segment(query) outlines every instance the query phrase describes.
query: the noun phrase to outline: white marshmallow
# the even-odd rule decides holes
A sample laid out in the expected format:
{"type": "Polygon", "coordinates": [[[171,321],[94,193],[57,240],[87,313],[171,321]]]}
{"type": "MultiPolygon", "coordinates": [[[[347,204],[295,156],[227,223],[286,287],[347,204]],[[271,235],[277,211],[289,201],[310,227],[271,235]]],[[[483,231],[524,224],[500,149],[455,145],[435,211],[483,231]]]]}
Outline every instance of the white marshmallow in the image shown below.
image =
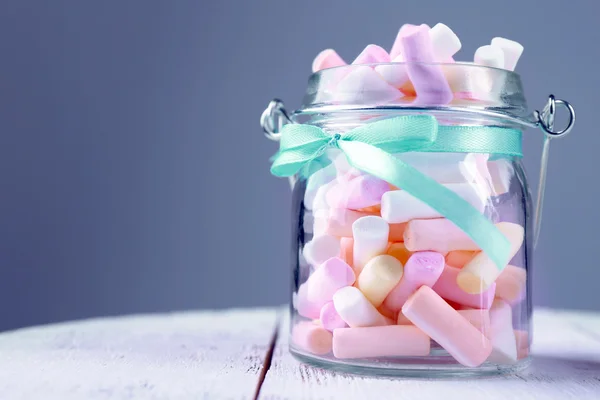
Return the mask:
{"type": "Polygon", "coordinates": [[[329,190],[339,183],[335,179],[320,186],[316,191],[312,203],[305,203],[305,208],[312,210],[321,210],[329,208],[327,201],[327,194],[329,190]]]}
{"type": "Polygon", "coordinates": [[[474,62],[477,64],[490,67],[499,68],[504,68],[505,63],[504,54],[502,48],[492,45],[486,45],[478,48],[474,55],[474,62]]]}
{"type": "Polygon", "coordinates": [[[430,29],[429,33],[431,40],[433,53],[437,62],[445,62],[460,50],[462,45],[458,37],[449,27],[442,23],[438,23],[430,29]]]}
{"type": "Polygon", "coordinates": [[[511,364],[517,362],[517,350],[516,339],[512,325],[512,311],[510,305],[502,300],[496,299],[493,303],[489,311],[490,321],[490,339],[492,343],[493,349],[488,361],[501,364],[511,364]]]}
{"type": "MultiPolygon", "coordinates": [[[[386,222],[391,223],[401,223],[406,222],[412,219],[419,219],[438,218],[443,217],[440,213],[404,190],[388,191],[383,194],[381,202],[381,215],[386,222]]],[[[448,189],[454,192],[473,206],[478,212],[482,213],[487,199],[483,199],[473,187],[472,185],[465,183],[459,183],[457,184],[449,184],[443,185],[448,189]]]]}
{"type": "Polygon", "coordinates": [[[504,38],[498,37],[492,38],[491,44],[498,47],[502,49],[504,54],[504,69],[511,71],[514,71],[518,61],[523,52],[524,48],[520,43],[504,38]]]}
{"type": "Polygon", "coordinates": [[[357,272],[360,272],[370,259],[374,257],[385,253],[388,246],[389,228],[389,224],[379,216],[365,216],[355,221],[352,225],[352,230],[354,239],[353,252],[353,266],[357,272]]]}
{"type": "Polygon", "coordinates": [[[383,103],[395,100],[404,96],[400,91],[386,82],[375,70],[368,66],[353,66],[352,71],[340,81],[335,91],[335,101],[358,102],[362,104],[369,102],[383,103]]]}
{"type": "Polygon", "coordinates": [[[333,295],[333,301],[335,309],[342,319],[351,327],[363,327],[383,325],[392,325],[394,322],[381,315],[377,310],[362,293],[360,290],[352,286],[348,286],[340,289],[333,295]]]}
{"type": "Polygon", "coordinates": [[[510,160],[506,159],[499,159],[488,162],[488,168],[491,178],[494,191],[496,196],[503,194],[508,192],[510,188],[511,179],[514,174],[514,169],[510,160]]]}
{"type": "Polygon", "coordinates": [[[336,237],[328,235],[315,236],[310,242],[305,244],[303,251],[303,255],[308,263],[316,267],[333,257],[339,256],[341,248],[340,245],[340,239],[336,237]]]}
{"type": "Polygon", "coordinates": [[[319,170],[310,176],[307,180],[306,184],[306,188],[304,198],[304,207],[310,210],[314,209],[313,208],[315,199],[319,188],[326,184],[330,182],[335,178],[336,174],[336,170],[335,165],[331,164],[326,167],[319,170]]]}

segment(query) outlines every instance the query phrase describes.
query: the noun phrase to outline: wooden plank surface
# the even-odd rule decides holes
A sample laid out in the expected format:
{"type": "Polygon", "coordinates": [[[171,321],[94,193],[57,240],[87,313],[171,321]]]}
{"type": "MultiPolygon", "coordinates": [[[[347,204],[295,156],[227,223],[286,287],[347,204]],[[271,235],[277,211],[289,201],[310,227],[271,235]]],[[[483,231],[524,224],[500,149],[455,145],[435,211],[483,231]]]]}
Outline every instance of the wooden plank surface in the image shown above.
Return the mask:
{"type": "Polygon", "coordinates": [[[578,399],[600,399],[600,314],[564,312],[541,309],[534,312],[534,337],[532,366],[526,371],[517,375],[472,379],[437,380],[429,379],[377,379],[330,372],[300,364],[288,352],[287,326],[283,326],[273,354],[271,365],[260,392],[260,400],[291,399],[342,399],[346,400],[361,399],[380,399],[459,400],[472,399],[501,400],[578,399]]]}
{"type": "Polygon", "coordinates": [[[26,329],[0,334],[0,400],[141,399],[253,399],[276,324],[276,313],[274,309],[236,310],[223,312],[180,313],[168,315],[144,316],[98,319],[26,329]]]}

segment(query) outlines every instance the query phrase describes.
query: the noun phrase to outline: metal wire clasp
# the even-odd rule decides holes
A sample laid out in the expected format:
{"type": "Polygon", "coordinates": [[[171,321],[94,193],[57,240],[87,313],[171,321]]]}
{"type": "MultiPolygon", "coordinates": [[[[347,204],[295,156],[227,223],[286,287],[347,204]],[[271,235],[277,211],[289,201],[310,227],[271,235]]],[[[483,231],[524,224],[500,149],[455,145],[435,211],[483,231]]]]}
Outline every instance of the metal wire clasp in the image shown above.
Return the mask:
{"type": "Polygon", "coordinates": [[[547,167],[549,156],[550,139],[565,137],[571,130],[575,121],[575,112],[573,107],[567,102],[563,100],[557,100],[553,94],[549,95],[548,101],[542,112],[536,111],[533,113],[535,124],[539,126],[544,133],[544,138],[542,154],[541,158],[540,175],[534,218],[534,249],[537,245],[539,238],[541,226],[543,205],[546,182],[547,174],[547,167]],[[561,106],[567,109],[569,113],[569,120],[567,125],[563,130],[555,131],[554,129],[557,106],[561,106]]]}
{"type": "Polygon", "coordinates": [[[262,114],[260,119],[260,123],[267,138],[274,141],[280,141],[280,131],[284,124],[292,122],[286,110],[283,102],[278,99],[273,99],[262,114]]]}

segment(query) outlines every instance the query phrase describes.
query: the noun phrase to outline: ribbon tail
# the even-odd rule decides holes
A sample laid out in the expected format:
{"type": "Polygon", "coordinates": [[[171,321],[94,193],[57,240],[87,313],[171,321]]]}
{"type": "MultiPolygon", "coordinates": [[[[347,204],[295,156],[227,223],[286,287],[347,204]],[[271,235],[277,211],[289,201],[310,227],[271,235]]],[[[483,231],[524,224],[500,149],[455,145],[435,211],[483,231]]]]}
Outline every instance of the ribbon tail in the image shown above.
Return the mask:
{"type": "Polygon", "coordinates": [[[352,141],[340,141],[339,146],[352,166],[388,182],[404,190],[425,203],[449,220],[466,233],[488,256],[497,266],[501,270],[509,263],[510,244],[507,238],[487,219],[482,215],[469,203],[454,192],[383,150],[364,143],[352,141]]]}

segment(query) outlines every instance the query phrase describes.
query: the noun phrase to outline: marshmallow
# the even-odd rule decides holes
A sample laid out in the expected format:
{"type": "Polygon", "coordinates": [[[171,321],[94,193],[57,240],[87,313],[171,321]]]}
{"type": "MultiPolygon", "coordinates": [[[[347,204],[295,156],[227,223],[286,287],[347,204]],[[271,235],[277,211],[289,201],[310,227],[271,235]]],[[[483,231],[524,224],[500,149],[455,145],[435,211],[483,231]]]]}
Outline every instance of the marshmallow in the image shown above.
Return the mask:
{"type": "Polygon", "coordinates": [[[505,63],[503,50],[500,47],[492,45],[486,45],[478,48],[474,55],[474,63],[484,66],[498,68],[504,68],[505,63]]]}
{"type": "Polygon", "coordinates": [[[422,286],[408,299],[402,308],[402,313],[417,327],[434,340],[460,363],[466,366],[475,367],[483,363],[491,353],[492,349],[490,341],[476,328],[472,325],[428,286],[422,286]]]}
{"type": "Polygon", "coordinates": [[[529,336],[528,331],[518,330],[514,330],[516,340],[517,350],[517,359],[519,360],[525,358],[529,356],[529,336]]]}
{"type": "Polygon", "coordinates": [[[511,179],[514,174],[514,170],[511,161],[506,159],[499,159],[492,161],[488,162],[488,169],[491,177],[492,183],[493,188],[496,196],[509,192],[511,179]]]}
{"type": "Polygon", "coordinates": [[[383,304],[377,308],[378,312],[380,313],[387,318],[389,318],[391,320],[397,320],[398,316],[398,313],[388,308],[383,304]]]}
{"type": "Polygon", "coordinates": [[[399,89],[409,81],[408,75],[405,64],[398,64],[404,62],[404,57],[401,55],[392,60],[392,62],[397,64],[380,65],[379,65],[374,68],[375,70],[386,82],[394,87],[399,89]]]}
{"type": "Polygon", "coordinates": [[[395,154],[395,157],[417,169],[420,172],[443,184],[456,183],[464,183],[468,182],[461,167],[464,162],[469,159],[469,155],[462,153],[430,153],[408,152],[406,153],[395,154]]]}
{"type": "MultiPolygon", "coordinates": [[[[391,243],[386,252],[386,254],[390,255],[398,260],[403,265],[405,265],[412,253],[406,249],[404,243],[391,243]]],[[[391,224],[390,227],[391,227],[397,224],[391,224]]]]}
{"type": "Polygon", "coordinates": [[[347,327],[347,325],[342,319],[335,309],[332,301],[327,303],[321,308],[320,315],[320,322],[324,329],[331,331],[335,329],[347,327]]]}
{"type": "Polygon", "coordinates": [[[355,102],[362,104],[371,102],[376,103],[385,103],[395,100],[404,96],[399,90],[389,84],[376,72],[371,67],[365,66],[353,66],[351,72],[346,75],[339,83],[334,93],[336,101],[351,103],[355,102]]]}
{"type": "Polygon", "coordinates": [[[397,325],[413,325],[413,323],[403,314],[401,310],[398,313],[397,321],[397,325]]]}
{"type": "Polygon", "coordinates": [[[389,293],[398,283],[402,277],[403,271],[403,266],[397,259],[389,255],[381,255],[371,259],[365,266],[359,276],[357,282],[357,286],[364,295],[375,307],[379,307],[389,293]]]}
{"type": "MultiPolygon", "coordinates": [[[[413,196],[404,190],[397,190],[384,193],[381,200],[381,215],[388,223],[400,223],[415,219],[441,218],[441,214],[422,201],[413,196]]],[[[478,211],[482,213],[485,207],[485,200],[480,197],[470,184],[448,184],[444,187],[454,192],[468,202],[478,211]]]]}
{"type": "Polygon", "coordinates": [[[469,184],[470,182],[481,198],[486,198],[490,196],[492,192],[492,180],[488,169],[487,162],[489,158],[488,154],[469,153],[465,157],[457,166],[469,184]]]}
{"type": "Polygon", "coordinates": [[[355,282],[355,275],[351,267],[338,257],[334,257],[329,259],[317,268],[309,277],[306,283],[307,286],[306,293],[308,301],[320,308],[328,302],[332,300],[334,293],[340,288],[351,285],[355,282]]]}
{"type": "Polygon", "coordinates": [[[318,210],[328,209],[329,207],[327,203],[327,193],[334,187],[340,183],[335,179],[331,181],[320,186],[314,191],[314,195],[311,193],[307,199],[305,194],[305,199],[304,206],[308,209],[313,211],[318,210]],[[309,201],[312,199],[312,202],[309,201]]]}
{"type": "Polygon", "coordinates": [[[475,256],[478,253],[474,251],[457,250],[453,251],[449,251],[445,258],[446,260],[446,264],[456,268],[461,268],[475,256]]]}
{"type": "Polygon", "coordinates": [[[354,240],[353,255],[353,266],[355,270],[360,272],[367,262],[372,258],[378,255],[384,254],[388,247],[389,227],[388,223],[380,217],[374,216],[366,216],[357,220],[352,224],[352,228],[354,240]]]}
{"type": "Polygon", "coordinates": [[[323,355],[332,351],[332,333],[321,327],[312,323],[311,321],[301,321],[293,326],[291,335],[293,344],[300,349],[316,355],[323,355]]]}
{"type": "Polygon", "coordinates": [[[431,41],[429,34],[429,29],[426,25],[422,25],[405,34],[401,34],[400,40],[401,40],[404,58],[408,62],[407,67],[407,72],[417,94],[417,98],[413,104],[442,105],[448,104],[453,99],[453,94],[445,77],[442,70],[439,65],[431,64],[436,62],[431,41]]]}
{"type": "Polygon", "coordinates": [[[433,287],[434,290],[443,298],[460,304],[466,306],[479,309],[488,309],[491,307],[494,297],[496,284],[494,283],[486,290],[479,294],[469,294],[462,290],[457,284],[457,278],[462,270],[446,265],[441,275],[433,287]]]}
{"type": "MultiPolygon", "coordinates": [[[[418,28],[418,26],[410,24],[404,24],[400,29],[394,42],[389,54],[391,59],[395,60],[401,55],[402,51],[402,42],[401,38],[408,32],[411,32],[418,28]]],[[[401,62],[405,60],[402,57],[402,59],[397,62],[401,62]]]]}
{"type": "Polygon", "coordinates": [[[293,297],[292,301],[295,309],[297,310],[298,314],[306,318],[315,319],[319,318],[320,314],[320,307],[314,303],[308,300],[307,295],[307,285],[308,284],[304,283],[299,286],[298,291],[293,297]]]}
{"type": "Polygon", "coordinates": [[[493,349],[492,353],[489,358],[489,361],[501,364],[511,364],[517,362],[517,347],[515,334],[512,325],[512,311],[509,304],[497,298],[494,302],[490,310],[490,338],[492,343],[493,349]]]}
{"type": "Polygon", "coordinates": [[[304,207],[307,209],[312,210],[318,190],[323,186],[331,182],[335,178],[336,174],[335,165],[331,164],[319,170],[314,173],[307,179],[305,192],[304,199],[304,207]]]}
{"type": "Polygon", "coordinates": [[[355,210],[380,204],[382,194],[390,190],[387,182],[370,175],[362,175],[355,178],[337,185],[328,191],[326,197],[329,207],[334,208],[347,208],[355,210]]]}
{"type": "MultiPolygon", "coordinates": [[[[481,252],[465,265],[460,271],[457,278],[457,282],[460,288],[466,292],[473,294],[482,292],[491,286],[500,274],[502,270],[489,258],[485,252],[481,252]]],[[[524,228],[517,224],[506,222],[501,222],[495,225],[511,244],[509,256],[509,260],[513,258],[522,245],[524,237],[524,228]]]]}
{"type": "Polygon", "coordinates": [[[323,263],[327,260],[333,257],[337,257],[340,253],[340,239],[336,237],[328,235],[314,236],[313,239],[304,245],[303,251],[303,255],[307,262],[313,266],[317,266],[323,263]]]}
{"type": "Polygon", "coordinates": [[[327,49],[320,52],[315,58],[312,65],[312,71],[313,73],[324,69],[346,65],[346,62],[332,49],[327,49]]]}
{"type": "Polygon", "coordinates": [[[391,291],[384,302],[385,306],[391,310],[397,311],[401,309],[406,300],[422,285],[433,286],[440,277],[444,268],[444,258],[441,254],[433,252],[419,252],[411,255],[404,267],[404,275],[398,284],[391,291]]]}
{"type": "Polygon", "coordinates": [[[404,238],[404,234],[406,227],[407,223],[401,223],[397,224],[389,224],[389,238],[388,238],[390,242],[403,242],[404,238]]]}
{"type": "Polygon", "coordinates": [[[510,71],[514,71],[518,61],[524,49],[524,47],[519,43],[515,41],[499,37],[494,37],[491,42],[491,45],[501,48],[504,54],[504,64],[503,68],[510,71]]]}
{"type": "Polygon", "coordinates": [[[344,237],[353,237],[352,226],[355,221],[371,214],[350,210],[342,209],[316,210],[314,211],[314,217],[315,221],[314,232],[319,232],[326,233],[333,236],[344,237]]]}
{"type": "Polygon", "coordinates": [[[436,219],[414,219],[408,222],[404,235],[404,242],[407,249],[411,252],[428,250],[443,253],[455,250],[470,250],[474,251],[479,249],[476,243],[452,222],[444,218],[436,219]]]}
{"type": "Polygon", "coordinates": [[[341,246],[340,254],[340,258],[342,258],[348,265],[352,266],[353,262],[353,245],[354,241],[352,238],[342,237],[340,240],[340,248],[341,246]]]}
{"type": "Polygon", "coordinates": [[[429,34],[431,42],[432,50],[434,57],[437,62],[446,62],[460,50],[462,45],[458,37],[449,27],[442,23],[438,23],[429,30],[429,34]]]}
{"type": "Polygon", "coordinates": [[[506,301],[510,304],[513,304],[519,301],[524,297],[526,284],[526,269],[511,265],[507,265],[502,271],[496,280],[496,297],[506,301]]]}
{"type": "Polygon", "coordinates": [[[469,309],[467,310],[457,310],[458,313],[482,333],[489,339],[490,331],[490,321],[489,310],[475,309],[469,309]]]}
{"type": "Polygon", "coordinates": [[[360,327],[386,325],[392,325],[394,322],[380,314],[377,310],[362,293],[360,290],[352,286],[348,286],[338,290],[333,297],[333,301],[335,309],[343,320],[351,327],[360,327]]]}
{"type": "Polygon", "coordinates": [[[381,47],[376,45],[370,44],[362,51],[352,63],[353,65],[360,64],[388,63],[391,59],[389,54],[381,47]]]}
{"type": "Polygon", "coordinates": [[[343,328],[335,330],[333,334],[333,353],[336,358],[342,359],[405,356],[425,356],[429,355],[430,349],[430,341],[429,337],[417,328],[413,326],[379,326],[377,327],[343,328]]]}

